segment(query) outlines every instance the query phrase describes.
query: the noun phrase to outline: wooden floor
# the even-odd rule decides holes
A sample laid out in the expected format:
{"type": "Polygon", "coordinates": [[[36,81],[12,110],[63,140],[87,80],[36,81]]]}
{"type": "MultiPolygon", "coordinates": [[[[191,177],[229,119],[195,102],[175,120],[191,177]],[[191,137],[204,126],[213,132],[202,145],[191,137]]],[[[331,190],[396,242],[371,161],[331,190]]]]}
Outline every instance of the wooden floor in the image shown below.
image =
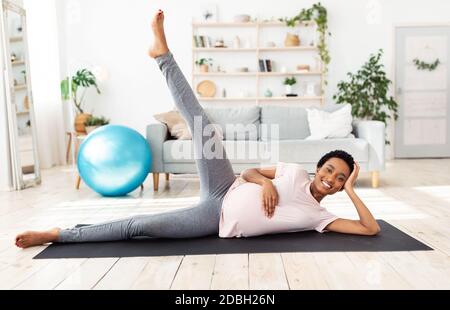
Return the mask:
{"type": "MultiPolygon", "coordinates": [[[[60,167],[43,171],[43,185],[20,192],[0,192],[0,289],[450,289],[450,159],[432,160],[398,160],[387,163],[387,171],[381,174],[381,188],[371,189],[369,174],[362,174],[357,184],[357,191],[377,218],[385,220],[432,247],[436,251],[416,252],[387,252],[287,253],[122,258],[35,260],[31,259],[45,247],[21,250],[14,247],[13,240],[16,233],[31,229],[46,229],[57,226],[69,227],[79,223],[90,223],[137,214],[157,212],[185,206],[196,202],[199,188],[198,180],[192,176],[172,176],[169,187],[161,177],[160,192],[154,193],[150,176],[146,182],[144,192],[136,191],[123,198],[101,198],[82,184],[80,191],[74,190],[75,176],[72,167],[60,167]]],[[[323,205],[341,217],[356,218],[356,211],[344,192],[324,199],[323,205]]]]}

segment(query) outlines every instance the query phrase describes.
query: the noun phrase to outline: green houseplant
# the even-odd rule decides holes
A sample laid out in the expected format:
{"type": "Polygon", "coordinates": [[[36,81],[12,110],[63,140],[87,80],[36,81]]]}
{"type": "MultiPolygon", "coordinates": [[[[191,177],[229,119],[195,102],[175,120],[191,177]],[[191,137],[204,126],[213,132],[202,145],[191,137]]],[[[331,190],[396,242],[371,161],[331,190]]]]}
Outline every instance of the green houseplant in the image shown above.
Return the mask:
{"type": "Polygon", "coordinates": [[[209,65],[212,65],[212,59],[210,58],[199,58],[195,63],[196,65],[200,67],[200,71],[203,72],[208,72],[209,70],[209,65]]]}
{"type": "MultiPolygon", "coordinates": [[[[394,120],[398,119],[398,105],[392,96],[388,96],[389,86],[392,82],[387,78],[384,69],[384,65],[379,62],[383,54],[383,50],[380,49],[376,55],[371,54],[369,60],[355,73],[346,73],[350,80],[347,82],[342,81],[337,84],[338,91],[333,97],[339,105],[349,103],[352,107],[352,115],[357,118],[361,119],[381,121],[387,125],[387,121],[391,116],[389,112],[393,113],[394,120]]],[[[390,142],[386,140],[387,145],[390,142]]]]}
{"type": "Polygon", "coordinates": [[[100,117],[90,116],[85,122],[84,124],[86,129],[86,133],[88,134],[97,128],[109,124],[110,120],[102,116],[100,117]]]}
{"type": "MultiPolygon", "coordinates": [[[[331,60],[327,44],[327,37],[332,35],[328,30],[328,22],[327,9],[319,2],[308,9],[302,9],[300,13],[293,17],[289,18],[279,19],[280,21],[284,21],[288,27],[294,27],[298,23],[315,21],[319,35],[317,46],[321,60],[324,65],[324,75],[326,76],[328,72],[328,65],[331,60]]],[[[325,79],[324,83],[327,84],[327,80],[325,79]]]]}
{"type": "Polygon", "coordinates": [[[296,84],[296,82],[297,82],[295,77],[286,77],[283,83],[285,85],[286,89],[286,95],[292,94],[293,93],[292,88],[292,86],[296,84]]]}
{"type": "Polygon", "coordinates": [[[63,100],[72,100],[76,109],[77,115],[75,119],[75,130],[81,133],[85,132],[85,127],[84,122],[91,116],[85,113],[82,107],[84,102],[85,96],[89,88],[94,87],[97,93],[102,94],[97,84],[96,78],[94,74],[87,69],[82,69],[77,71],[75,75],[70,78],[68,77],[61,81],[61,94],[63,100]]]}

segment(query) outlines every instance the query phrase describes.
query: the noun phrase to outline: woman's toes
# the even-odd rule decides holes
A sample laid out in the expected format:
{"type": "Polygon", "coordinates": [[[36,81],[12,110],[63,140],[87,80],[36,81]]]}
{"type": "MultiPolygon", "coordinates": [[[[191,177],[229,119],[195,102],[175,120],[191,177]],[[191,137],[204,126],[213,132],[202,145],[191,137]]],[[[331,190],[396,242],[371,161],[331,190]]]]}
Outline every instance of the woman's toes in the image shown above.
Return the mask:
{"type": "Polygon", "coordinates": [[[18,241],[17,244],[18,247],[23,248],[23,244],[24,244],[22,239],[18,241]]]}
{"type": "Polygon", "coordinates": [[[16,236],[15,241],[16,245],[18,243],[23,239],[24,235],[25,234],[21,234],[17,236],[16,236]]]}

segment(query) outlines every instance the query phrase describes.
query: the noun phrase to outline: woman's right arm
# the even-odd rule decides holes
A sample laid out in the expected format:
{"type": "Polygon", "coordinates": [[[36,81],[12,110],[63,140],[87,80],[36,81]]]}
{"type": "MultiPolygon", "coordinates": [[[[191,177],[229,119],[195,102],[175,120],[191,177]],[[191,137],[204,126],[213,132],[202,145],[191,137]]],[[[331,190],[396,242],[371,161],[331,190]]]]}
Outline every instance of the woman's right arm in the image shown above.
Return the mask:
{"type": "Polygon", "coordinates": [[[265,215],[270,218],[274,215],[275,208],[278,203],[278,194],[275,187],[272,182],[275,177],[276,167],[268,167],[264,168],[253,168],[244,170],[241,174],[241,176],[245,181],[258,184],[262,186],[262,205],[264,209],[265,215]]]}
{"type": "Polygon", "coordinates": [[[264,182],[269,181],[275,178],[276,168],[277,167],[268,167],[264,168],[255,168],[245,169],[240,175],[245,181],[258,184],[262,186],[264,182]]]}

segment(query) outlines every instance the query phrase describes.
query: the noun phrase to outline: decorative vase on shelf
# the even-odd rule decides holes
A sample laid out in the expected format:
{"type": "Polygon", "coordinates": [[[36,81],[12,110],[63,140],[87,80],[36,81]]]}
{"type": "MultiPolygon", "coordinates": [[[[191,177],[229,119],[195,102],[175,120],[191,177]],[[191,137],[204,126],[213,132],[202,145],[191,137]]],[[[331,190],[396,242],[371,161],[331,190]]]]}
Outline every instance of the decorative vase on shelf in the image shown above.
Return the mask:
{"type": "Polygon", "coordinates": [[[241,44],[239,36],[235,36],[234,40],[233,41],[233,48],[237,49],[241,47],[241,44]]]}
{"type": "Polygon", "coordinates": [[[92,115],[85,113],[79,113],[81,114],[77,114],[75,118],[75,124],[74,122],[75,130],[76,132],[82,134],[86,133],[86,129],[85,122],[88,121],[86,120],[92,116],[92,115]]]}
{"type": "Polygon", "coordinates": [[[269,98],[273,96],[273,94],[271,90],[269,89],[267,89],[264,95],[265,97],[269,98]]]}
{"type": "Polygon", "coordinates": [[[298,35],[290,33],[287,33],[286,36],[284,43],[285,47],[293,47],[300,46],[300,39],[298,35]]]}

